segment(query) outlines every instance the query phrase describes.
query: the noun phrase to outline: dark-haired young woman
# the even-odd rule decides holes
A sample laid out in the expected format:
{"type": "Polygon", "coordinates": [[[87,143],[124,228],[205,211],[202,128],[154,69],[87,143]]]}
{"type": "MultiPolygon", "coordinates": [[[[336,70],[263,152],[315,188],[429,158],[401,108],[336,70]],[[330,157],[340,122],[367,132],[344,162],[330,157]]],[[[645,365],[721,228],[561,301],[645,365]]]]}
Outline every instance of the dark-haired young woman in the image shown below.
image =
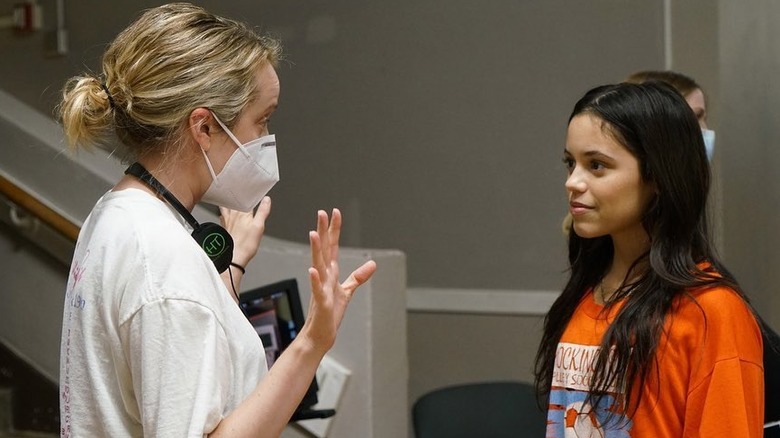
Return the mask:
{"type": "Polygon", "coordinates": [[[563,160],[569,173],[565,184],[573,224],[569,239],[570,279],[548,314],[535,368],[537,389],[549,403],[547,437],[761,437],[763,422],[763,377],[761,333],[750,306],[735,279],[718,260],[709,243],[706,207],[711,174],[699,124],[685,100],[671,87],[659,83],[606,85],[589,91],[576,105],[570,117],[563,160]]]}

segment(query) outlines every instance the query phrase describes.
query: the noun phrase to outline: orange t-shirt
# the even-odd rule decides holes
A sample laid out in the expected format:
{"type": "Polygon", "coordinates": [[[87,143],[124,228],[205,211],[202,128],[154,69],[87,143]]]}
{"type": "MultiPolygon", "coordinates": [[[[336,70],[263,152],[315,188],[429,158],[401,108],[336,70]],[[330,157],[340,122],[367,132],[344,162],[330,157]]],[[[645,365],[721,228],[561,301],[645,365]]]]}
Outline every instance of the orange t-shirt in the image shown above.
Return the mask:
{"type": "Polygon", "coordinates": [[[729,287],[712,287],[691,292],[696,301],[680,296],[670,310],[656,351],[657,368],[652,368],[643,389],[641,403],[629,418],[615,418],[605,427],[604,422],[613,406],[615,389],[594,410],[586,402],[592,368],[603,335],[621,306],[615,304],[608,314],[602,313],[605,307],[595,302],[592,291],[588,292],[576,309],[559,343],[555,362],[548,414],[547,438],[588,437],[637,437],[660,438],[698,437],[759,438],[763,436],[763,408],[764,404],[762,335],[755,318],[745,302],[729,287]]]}

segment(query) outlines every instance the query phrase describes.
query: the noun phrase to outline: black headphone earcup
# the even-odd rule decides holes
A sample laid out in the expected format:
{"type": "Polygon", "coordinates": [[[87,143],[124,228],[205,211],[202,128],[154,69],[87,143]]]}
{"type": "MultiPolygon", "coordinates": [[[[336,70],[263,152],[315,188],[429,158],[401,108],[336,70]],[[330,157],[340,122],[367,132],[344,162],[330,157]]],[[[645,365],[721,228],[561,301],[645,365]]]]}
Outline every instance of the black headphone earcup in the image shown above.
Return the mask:
{"type": "Polygon", "coordinates": [[[233,240],[229,233],[221,226],[215,223],[208,222],[200,224],[192,233],[192,236],[197,243],[205,252],[212,261],[219,273],[224,272],[230,265],[233,255],[233,240]]]}

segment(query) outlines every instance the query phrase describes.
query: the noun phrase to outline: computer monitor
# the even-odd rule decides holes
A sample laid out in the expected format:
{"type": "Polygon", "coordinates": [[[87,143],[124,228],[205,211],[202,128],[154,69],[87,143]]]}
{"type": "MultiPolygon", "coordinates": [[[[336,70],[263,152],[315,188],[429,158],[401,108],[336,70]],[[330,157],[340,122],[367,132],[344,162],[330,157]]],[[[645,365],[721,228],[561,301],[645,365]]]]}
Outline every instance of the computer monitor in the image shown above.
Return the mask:
{"type": "MultiPolygon", "coordinates": [[[[240,307],[255,329],[262,341],[265,350],[268,367],[271,368],[281,354],[299,334],[305,322],[296,279],[288,279],[247,291],[240,294],[240,307]]],[[[310,386],[293,416],[291,421],[309,418],[325,418],[334,414],[331,410],[321,411],[310,410],[318,401],[317,393],[318,387],[315,375],[310,386]]]]}

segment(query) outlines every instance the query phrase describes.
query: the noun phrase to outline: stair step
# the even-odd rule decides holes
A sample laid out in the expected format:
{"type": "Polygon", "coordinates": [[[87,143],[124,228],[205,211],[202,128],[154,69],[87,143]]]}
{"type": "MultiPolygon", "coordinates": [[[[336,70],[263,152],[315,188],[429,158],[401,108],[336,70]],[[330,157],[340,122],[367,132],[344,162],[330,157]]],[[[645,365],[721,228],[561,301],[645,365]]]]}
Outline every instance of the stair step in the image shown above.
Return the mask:
{"type": "Polygon", "coordinates": [[[0,438],[55,438],[59,435],[39,432],[19,431],[14,431],[10,432],[0,432],[0,438]]]}
{"type": "Polygon", "coordinates": [[[13,414],[12,409],[12,389],[10,388],[0,387],[0,434],[13,429],[12,418],[13,414]]]}

